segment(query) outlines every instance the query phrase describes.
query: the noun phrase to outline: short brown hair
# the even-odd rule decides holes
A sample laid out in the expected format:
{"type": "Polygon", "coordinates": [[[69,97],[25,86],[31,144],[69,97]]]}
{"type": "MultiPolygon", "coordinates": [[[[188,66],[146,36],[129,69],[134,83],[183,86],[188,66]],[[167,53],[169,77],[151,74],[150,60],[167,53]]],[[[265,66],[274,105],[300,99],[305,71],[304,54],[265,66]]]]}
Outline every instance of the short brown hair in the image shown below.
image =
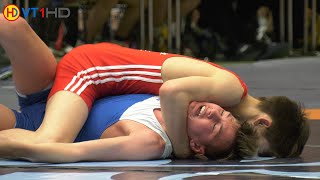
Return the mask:
{"type": "Polygon", "coordinates": [[[210,153],[210,151],[206,152],[205,156],[210,159],[221,160],[240,159],[244,158],[257,156],[258,149],[259,147],[258,140],[258,134],[255,129],[253,124],[246,121],[242,123],[240,128],[238,129],[236,137],[233,145],[227,151],[219,152],[221,153],[214,152],[216,153],[210,153]]]}
{"type": "MultiPolygon", "coordinates": [[[[248,158],[256,156],[272,156],[281,158],[292,157],[297,157],[301,154],[310,134],[310,129],[308,121],[304,112],[304,109],[301,104],[291,100],[284,96],[275,96],[271,97],[259,97],[260,102],[258,106],[259,110],[268,114],[272,119],[272,125],[265,131],[264,138],[269,142],[269,149],[265,152],[259,152],[259,136],[257,130],[253,124],[246,121],[244,121],[238,131],[232,151],[226,152],[213,157],[217,159],[221,158],[226,159],[235,159],[248,158]]],[[[206,154],[207,157],[212,158],[212,155],[206,154]]]]}
{"type": "Polygon", "coordinates": [[[280,157],[297,157],[301,154],[306,143],[309,137],[310,131],[309,123],[303,108],[301,104],[291,100],[284,96],[275,96],[271,97],[260,97],[261,102],[259,103],[258,108],[263,112],[267,113],[273,120],[271,125],[266,132],[265,137],[269,144],[270,148],[270,152],[273,156],[280,157]]]}
{"type": "Polygon", "coordinates": [[[238,130],[234,146],[232,151],[226,159],[238,159],[254,157],[258,155],[258,151],[259,147],[258,140],[259,142],[258,134],[255,129],[253,124],[246,121],[244,122],[243,122],[239,130],[238,130]]]}
{"type": "Polygon", "coordinates": [[[259,152],[259,136],[254,125],[246,121],[241,126],[238,132],[234,148],[228,159],[238,159],[257,156],[273,156],[281,158],[292,157],[297,157],[301,154],[310,134],[310,129],[309,124],[301,104],[293,101],[286,97],[282,96],[275,96],[271,97],[259,97],[260,102],[258,107],[261,111],[266,113],[273,119],[271,126],[265,131],[264,138],[269,142],[269,149],[265,152],[259,152]]]}

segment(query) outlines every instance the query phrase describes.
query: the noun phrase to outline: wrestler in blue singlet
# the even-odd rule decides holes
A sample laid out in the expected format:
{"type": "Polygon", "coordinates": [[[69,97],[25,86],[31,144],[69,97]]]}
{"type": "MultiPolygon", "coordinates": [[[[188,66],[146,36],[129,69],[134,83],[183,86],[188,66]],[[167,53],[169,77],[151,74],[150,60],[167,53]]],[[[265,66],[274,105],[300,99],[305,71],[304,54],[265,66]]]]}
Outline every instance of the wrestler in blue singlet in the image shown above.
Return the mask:
{"type": "MultiPolygon", "coordinates": [[[[99,139],[103,132],[107,128],[118,121],[122,114],[131,106],[136,103],[144,100],[154,95],[142,94],[130,94],[128,95],[114,96],[110,97],[106,97],[96,101],[93,105],[86,122],[76,138],[75,142],[86,141],[95,139],[99,139]]],[[[50,91],[50,89],[41,92],[26,96],[20,95],[18,96],[20,108],[20,111],[13,110],[15,114],[16,118],[16,128],[26,129],[29,130],[34,131],[39,128],[42,122],[45,113],[45,109],[47,97],[50,91]]]]}
{"type": "Polygon", "coordinates": [[[130,107],[136,103],[145,100],[155,95],[141,94],[129,94],[125,95],[106,97],[95,101],[90,112],[87,120],[83,127],[79,133],[75,141],[84,141],[96,139],[99,139],[102,134],[106,128],[117,122],[125,111],[130,107]]]}

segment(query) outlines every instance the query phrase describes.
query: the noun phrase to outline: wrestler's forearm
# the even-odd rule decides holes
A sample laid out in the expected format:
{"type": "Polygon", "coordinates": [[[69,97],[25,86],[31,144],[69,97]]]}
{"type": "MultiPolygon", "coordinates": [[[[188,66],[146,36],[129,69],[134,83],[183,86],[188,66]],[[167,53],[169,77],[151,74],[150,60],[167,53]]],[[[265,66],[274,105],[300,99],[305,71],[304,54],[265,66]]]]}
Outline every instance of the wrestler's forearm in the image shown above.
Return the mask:
{"type": "Polygon", "coordinates": [[[241,101],[242,97],[243,91],[242,87],[236,90],[236,88],[226,86],[221,83],[215,83],[211,81],[209,77],[187,77],[171,80],[175,87],[174,93],[172,93],[172,96],[181,92],[185,92],[190,98],[190,102],[192,101],[205,102],[209,102],[214,103],[222,107],[233,107],[241,101]]]}
{"type": "Polygon", "coordinates": [[[164,82],[178,80],[175,84],[180,91],[187,91],[193,97],[192,101],[207,101],[215,103],[223,107],[231,107],[239,103],[242,97],[244,92],[244,88],[242,85],[240,80],[235,75],[230,72],[220,68],[214,66],[202,61],[193,60],[189,58],[183,57],[174,57],[166,60],[162,67],[161,74],[164,82]]]}
{"type": "Polygon", "coordinates": [[[193,154],[189,146],[189,139],[187,133],[187,111],[189,103],[189,98],[187,94],[183,92],[177,93],[171,90],[167,82],[160,90],[160,95],[161,109],[166,126],[168,136],[172,144],[173,148],[173,152],[176,158],[184,159],[189,157],[193,154]]]}
{"type": "Polygon", "coordinates": [[[150,143],[149,138],[147,139],[143,136],[122,136],[120,137],[94,140],[76,143],[41,143],[37,144],[31,143],[26,143],[19,141],[15,141],[0,137],[0,158],[15,159],[22,159],[34,162],[61,163],[66,163],[84,161],[104,161],[127,160],[145,160],[156,159],[160,157],[162,153],[162,149],[155,143],[150,143]]]}
{"type": "Polygon", "coordinates": [[[193,58],[181,57],[173,57],[169,58],[163,63],[161,71],[161,74],[164,81],[191,76],[197,76],[208,77],[213,76],[218,73],[221,69],[202,61],[191,59],[193,58]]]}
{"type": "Polygon", "coordinates": [[[27,142],[33,142],[36,138],[35,133],[36,132],[23,129],[13,128],[15,129],[11,129],[0,131],[0,136],[3,137],[7,138],[7,139],[20,141],[27,142]]]}

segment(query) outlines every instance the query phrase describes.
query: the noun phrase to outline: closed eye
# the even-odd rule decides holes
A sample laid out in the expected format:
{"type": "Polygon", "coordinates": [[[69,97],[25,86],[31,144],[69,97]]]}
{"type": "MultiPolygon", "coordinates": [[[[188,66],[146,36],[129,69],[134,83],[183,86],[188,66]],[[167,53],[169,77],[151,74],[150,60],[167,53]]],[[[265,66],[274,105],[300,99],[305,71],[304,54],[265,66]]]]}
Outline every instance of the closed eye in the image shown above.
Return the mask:
{"type": "Polygon", "coordinates": [[[224,114],[225,110],[224,109],[221,113],[221,116],[224,114]]]}
{"type": "Polygon", "coordinates": [[[217,123],[214,123],[212,129],[213,132],[217,123]]]}

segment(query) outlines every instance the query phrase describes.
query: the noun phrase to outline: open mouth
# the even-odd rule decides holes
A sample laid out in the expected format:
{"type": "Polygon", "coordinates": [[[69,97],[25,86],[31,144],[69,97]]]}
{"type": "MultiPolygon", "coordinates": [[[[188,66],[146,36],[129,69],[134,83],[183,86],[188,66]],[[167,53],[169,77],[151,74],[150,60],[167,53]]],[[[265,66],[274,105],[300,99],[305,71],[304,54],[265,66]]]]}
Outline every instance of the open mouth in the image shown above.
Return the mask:
{"type": "Polygon", "coordinates": [[[204,112],[206,108],[206,106],[204,105],[202,106],[200,106],[198,116],[202,115],[204,112]]]}

